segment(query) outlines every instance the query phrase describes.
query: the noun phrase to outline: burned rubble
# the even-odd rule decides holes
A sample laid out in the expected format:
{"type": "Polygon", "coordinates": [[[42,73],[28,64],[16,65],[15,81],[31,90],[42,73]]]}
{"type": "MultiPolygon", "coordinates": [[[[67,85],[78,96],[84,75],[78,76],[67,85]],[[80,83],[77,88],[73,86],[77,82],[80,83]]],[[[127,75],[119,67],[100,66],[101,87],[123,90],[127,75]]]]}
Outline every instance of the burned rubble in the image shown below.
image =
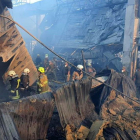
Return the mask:
{"type": "MultiPolygon", "coordinates": [[[[103,84],[97,84],[95,81],[96,86],[92,88],[92,81],[94,83],[94,78],[91,82],[91,78],[80,80],[82,81],[74,82],[70,83],[63,86],[58,89],[52,94],[33,95],[33,96],[23,99],[11,102],[1,104],[1,112],[5,115],[4,109],[11,117],[7,118],[7,120],[1,116],[2,123],[5,128],[1,127],[1,132],[2,130],[4,134],[7,129],[8,133],[10,129],[7,123],[14,123],[20,138],[28,140],[30,139],[34,140],[39,139],[44,139],[47,135],[48,139],[50,138],[54,138],[72,140],[80,140],[87,139],[91,140],[108,139],[131,139],[140,139],[140,132],[139,127],[140,123],[139,120],[140,114],[139,112],[140,108],[140,104],[132,100],[139,101],[136,95],[136,89],[133,81],[129,78],[112,70],[108,72],[108,78],[105,82],[106,84],[110,84],[112,87],[117,89],[125,95],[127,95],[133,99],[131,100],[124,96],[108,87],[103,84]],[[54,107],[55,103],[57,109],[54,113],[54,107]],[[50,123],[50,127],[48,131],[48,129],[50,123]]],[[[99,78],[103,77],[104,72],[97,76],[99,78]]]]}
{"type": "MultiPolygon", "coordinates": [[[[62,89],[56,92],[60,93],[56,95],[55,99],[60,101],[56,103],[60,117],[61,123],[63,127],[64,124],[66,131],[66,138],[70,140],[81,139],[86,139],[84,138],[93,139],[104,139],[109,138],[120,139],[118,138],[127,139],[139,139],[140,135],[139,134],[139,123],[138,119],[140,114],[137,112],[140,108],[140,104],[137,103],[120,94],[108,87],[104,85],[100,85],[92,89],[90,93],[86,90],[84,86],[80,82],[78,87],[76,82],[73,90],[68,86],[62,93],[62,89]],[[58,96],[59,94],[65,96],[59,100],[58,96]],[[82,126],[84,120],[86,124],[90,124],[88,129],[88,125],[82,126]],[[68,92],[69,90],[69,95],[64,95],[68,92]],[[74,99],[73,92],[75,92],[74,96],[76,96],[74,99]],[[74,106],[75,102],[77,107],[74,106]],[[68,111],[65,107],[69,108],[68,111]],[[77,99],[79,103],[76,103],[77,99]],[[78,90],[79,87],[82,88],[78,90]]],[[[127,95],[133,99],[138,100],[136,96],[136,90],[135,86],[133,82],[130,78],[124,76],[112,70],[106,83],[119,90],[125,95],[127,95]]],[[[86,87],[88,87],[88,84],[92,84],[90,80],[86,82],[86,87]]]]}
{"type": "MultiPolygon", "coordinates": [[[[43,92],[36,95],[36,85],[30,93],[30,96],[21,98],[14,101],[9,101],[3,102],[2,98],[0,100],[0,140],[56,140],[129,140],[140,140],[140,105],[139,92],[137,92],[134,81],[129,77],[121,73],[122,67],[122,62],[121,57],[115,56],[117,53],[122,52],[124,38],[125,18],[124,19],[128,0],[90,0],[85,4],[85,0],[77,1],[67,1],[67,4],[63,1],[57,1],[57,8],[51,7],[50,8],[47,1],[41,1],[35,4],[32,8],[28,5],[27,7],[22,9],[22,5],[14,8],[19,12],[20,18],[20,23],[26,21],[33,16],[37,19],[42,18],[39,25],[38,20],[35,26],[27,26],[35,31],[37,36],[47,44],[52,49],[48,49],[55,54],[53,51],[57,45],[57,51],[64,57],[64,61],[71,59],[74,64],[75,57],[77,59],[76,70],[81,67],[86,71],[85,63],[85,59],[89,61],[95,61],[94,66],[96,65],[99,69],[94,72],[95,77],[91,77],[89,74],[83,74],[85,78],[79,79],[74,79],[68,75],[63,75],[61,66],[65,63],[61,61],[60,67],[57,67],[59,73],[57,74],[61,77],[60,81],[55,81],[45,73],[49,69],[45,70],[43,67],[42,73],[46,74],[49,78],[40,86],[44,87],[44,83],[50,86],[47,91],[47,93],[43,92]],[[41,13],[45,11],[46,13],[42,17],[33,13],[37,10],[41,13]],[[72,80],[66,81],[65,76],[69,76],[72,80]],[[49,10],[43,9],[49,6],[49,10]],[[22,13],[26,12],[26,14],[22,17],[22,13]],[[85,52],[81,54],[81,50],[85,52]],[[79,65],[82,61],[83,65],[79,65]],[[30,13],[31,15],[25,16],[30,13]],[[64,51],[66,47],[65,54],[64,51]]],[[[0,33],[0,93],[0,97],[7,97],[10,89],[8,84],[9,82],[8,72],[13,69],[20,77],[25,68],[29,68],[31,72],[30,77],[30,86],[34,84],[39,85],[39,82],[35,83],[37,79],[39,79],[37,72],[38,67],[43,66],[42,61],[40,66],[34,64],[33,60],[26,47],[23,39],[14,23],[10,20],[0,17],[1,28],[0,33]]],[[[0,0],[0,14],[12,19],[12,18],[7,8],[12,8],[12,4],[11,0],[0,0]]],[[[24,36],[28,41],[28,45],[32,43],[31,51],[40,52],[42,58],[46,52],[39,45],[34,49],[34,44],[38,44],[33,40],[28,39],[24,36]]],[[[54,57],[51,62],[57,63],[54,57]]],[[[133,47],[133,51],[138,45],[133,47]]],[[[54,78],[56,74],[53,70],[54,78]]],[[[50,54],[46,54],[47,58],[50,54]]],[[[51,4],[54,5],[53,1],[51,4]]]]}

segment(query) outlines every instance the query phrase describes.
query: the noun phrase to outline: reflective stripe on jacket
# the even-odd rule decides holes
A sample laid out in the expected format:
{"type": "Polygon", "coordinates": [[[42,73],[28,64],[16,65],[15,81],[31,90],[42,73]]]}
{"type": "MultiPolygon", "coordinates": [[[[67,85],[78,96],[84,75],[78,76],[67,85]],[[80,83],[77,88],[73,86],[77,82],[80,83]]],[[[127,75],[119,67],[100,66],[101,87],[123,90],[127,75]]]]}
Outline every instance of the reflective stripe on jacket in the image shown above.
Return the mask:
{"type": "Polygon", "coordinates": [[[8,81],[10,81],[11,89],[11,90],[16,91],[16,89],[18,89],[20,84],[20,80],[17,75],[13,77],[12,76],[11,80],[8,81]]]}
{"type": "Polygon", "coordinates": [[[37,82],[38,88],[39,93],[43,93],[48,92],[49,88],[48,83],[48,79],[46,75],[45,74],[41,74],[39,77],[38,84],[37,82]]]}

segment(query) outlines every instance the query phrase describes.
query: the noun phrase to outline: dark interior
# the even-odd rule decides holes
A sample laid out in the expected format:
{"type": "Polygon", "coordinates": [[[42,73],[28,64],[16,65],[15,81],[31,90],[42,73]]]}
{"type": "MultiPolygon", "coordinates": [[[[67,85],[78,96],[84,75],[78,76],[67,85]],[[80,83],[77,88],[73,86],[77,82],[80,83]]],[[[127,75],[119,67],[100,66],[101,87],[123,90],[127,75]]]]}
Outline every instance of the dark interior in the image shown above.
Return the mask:
{"type": "Polygon", "coordinates": [[[100,111],[100,106],[99,108],[100,103],[100,99],[102,91],[104,87],[103,83],[102,85],[99,86],[91,90],[90,95],[91,100],[94,104],[95,106],[95,110],[97,113],[98,115],[100,111]]]}
{"type": "Polygon", "coordinates": [[[2,77],[7,70],[13,58],[12,58],[8,61],[4,63],[3,61],[2,63],[2,59],[0,56],[0,100],[1,98],[0,102],[4,99],[6,99],[8,95],[8,91],[6,90],[6,86],[3,81],[3,78],[2,77]]]}

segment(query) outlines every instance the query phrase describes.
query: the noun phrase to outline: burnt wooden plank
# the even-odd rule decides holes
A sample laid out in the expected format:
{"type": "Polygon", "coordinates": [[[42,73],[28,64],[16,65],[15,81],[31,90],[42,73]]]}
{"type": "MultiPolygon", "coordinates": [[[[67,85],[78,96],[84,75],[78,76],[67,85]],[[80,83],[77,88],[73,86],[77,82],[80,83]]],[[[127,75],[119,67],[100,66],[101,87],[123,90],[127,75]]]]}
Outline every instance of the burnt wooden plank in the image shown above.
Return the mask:
{"type": "Polygon", "coordinates": [[[0,138],[2,140],[20,140],[20,138],[18,134],[17,130],[12,119],[10,115],[10,113],[6,107],[5,106],[1,106],[3,107],[0,109],[0,133],[1,131],[0,138]]]}

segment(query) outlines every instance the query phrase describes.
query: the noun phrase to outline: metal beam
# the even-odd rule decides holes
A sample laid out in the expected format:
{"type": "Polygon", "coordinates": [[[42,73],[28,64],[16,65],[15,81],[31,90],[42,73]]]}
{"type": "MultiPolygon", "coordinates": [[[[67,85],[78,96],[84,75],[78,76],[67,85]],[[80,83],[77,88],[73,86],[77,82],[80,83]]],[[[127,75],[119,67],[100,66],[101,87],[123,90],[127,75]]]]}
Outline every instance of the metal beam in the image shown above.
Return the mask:
{"type": "Polygon", "coordinates": [[[136,58],[137,52],[137,47],[135,47],[136,43],[135,38],[137,38],[139,23],[139,17],[138,19],[136,15],[137,7],[137,0],[128,0],[128,3],[126,7],[125,25],[124,37],[123,52],[123,65],[126,66],[127,69],[129,73],[130,77],[133,77],[136,70],[136,64],[137,56],[136,58]]]}

